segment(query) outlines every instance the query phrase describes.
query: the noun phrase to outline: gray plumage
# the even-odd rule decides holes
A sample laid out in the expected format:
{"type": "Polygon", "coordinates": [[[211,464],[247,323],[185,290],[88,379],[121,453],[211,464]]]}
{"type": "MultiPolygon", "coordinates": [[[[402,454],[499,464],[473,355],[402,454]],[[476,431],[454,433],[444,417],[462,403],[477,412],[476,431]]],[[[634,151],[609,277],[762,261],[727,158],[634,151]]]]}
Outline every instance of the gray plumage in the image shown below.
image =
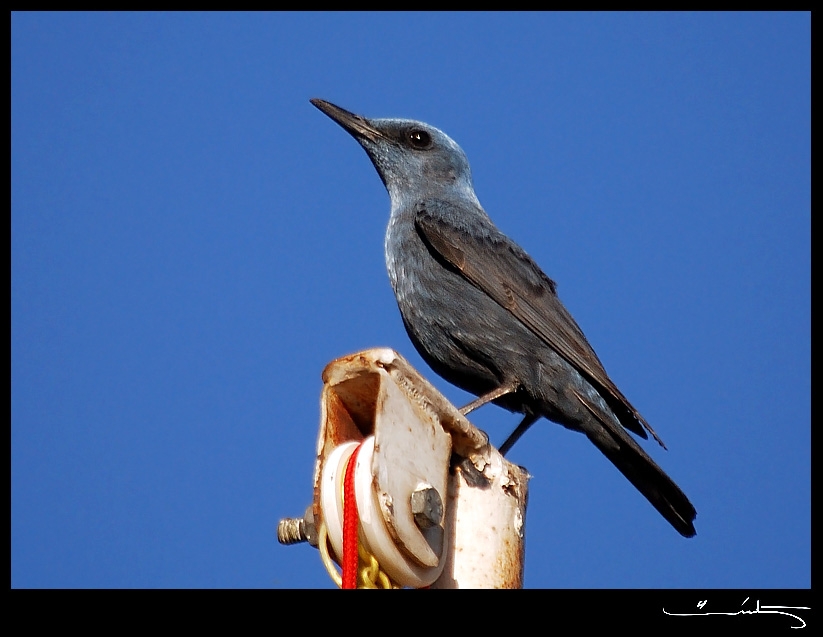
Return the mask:
{"type": "Polygon", "coordinates": [[[647,439],[647,432],[663,445],[651,427],[614,385],[581,330],[557,297],[555,284],[521,248],[497,229],[474,194],[469,163],[461,148],[443,132],[422,122],[400,119],[366,119],[322,100],[312,99],[312,103],[350,133],[366,151],[391,196],[391,214],[385,241],[386,265],[405,327],[420,356],[444,379],[479,397],[464,409],[465,413],[489,401],[526,416],[500,450],[505,453],[531,424],[541,416],[586,435],[684,537],[694,536],[695,509],[682,491],[640,447],[626,430],[647,439]]]}

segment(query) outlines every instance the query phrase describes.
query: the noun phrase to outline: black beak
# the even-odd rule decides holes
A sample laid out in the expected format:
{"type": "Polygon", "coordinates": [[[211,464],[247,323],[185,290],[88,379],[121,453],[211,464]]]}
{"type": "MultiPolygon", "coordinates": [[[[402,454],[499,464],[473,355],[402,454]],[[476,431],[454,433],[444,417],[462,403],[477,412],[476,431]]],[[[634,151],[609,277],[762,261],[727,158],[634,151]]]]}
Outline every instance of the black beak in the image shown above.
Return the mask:
{"type": "Polygon", "coordinates": [[[385,137],[379,130],[374,127],[368,119],[350,112],[322,99],[314,98],[310,100],[312,104],[336,122],[354,137],[358,139],[366,139],[375,142],[385,137]]]}

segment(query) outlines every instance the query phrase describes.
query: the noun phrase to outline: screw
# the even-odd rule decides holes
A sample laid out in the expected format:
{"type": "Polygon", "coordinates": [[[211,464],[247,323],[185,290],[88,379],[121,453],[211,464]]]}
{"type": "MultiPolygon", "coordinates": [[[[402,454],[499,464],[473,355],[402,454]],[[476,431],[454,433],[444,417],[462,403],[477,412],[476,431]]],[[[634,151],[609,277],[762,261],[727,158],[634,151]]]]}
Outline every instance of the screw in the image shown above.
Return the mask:
{"type": "Polygon", "coordinates": [[[318,544],[317,533],[311,504],[306,510],[303,518],[284,518],[279,521],[277,529],[277,535],[279,543],[287,545],[304,542],[316,547],[318,544]]]}
{"type": "Polygon", "coordinates": [[[410,500],[411,509],[415,522],[419,528],[426,529],[439,526],[443,518],[443,506],[441,497],[435,488],[429,485],[424,484],[415,489],[411,495],[410,500]]]}

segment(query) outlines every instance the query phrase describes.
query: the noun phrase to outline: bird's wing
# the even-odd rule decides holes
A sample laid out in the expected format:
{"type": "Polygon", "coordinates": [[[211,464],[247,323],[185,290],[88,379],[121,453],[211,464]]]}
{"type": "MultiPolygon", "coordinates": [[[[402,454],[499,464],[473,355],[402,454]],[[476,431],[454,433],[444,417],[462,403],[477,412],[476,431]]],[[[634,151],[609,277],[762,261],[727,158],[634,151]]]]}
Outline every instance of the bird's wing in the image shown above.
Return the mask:
{"type": "Polygon", "coordinates": [[[608,376],[603,366],[578,325],[557,296],[555,283],[546,275],[525,251],[489,223],[484,226],[482,236],[475,232],[470,233],[451,220],[462,218],[459,214],[443,215],[445,209],[454,205],[439,201],[433,206],[420,206],[415,217],[416,228],[426,243],[443,259],[456,269],[471,283],[512,314],[595,385],[610,405],[614,408],[626,428],[647,439],[645,429],[665,448],[664,444],[646,421],[629,402],[608,376]]]}

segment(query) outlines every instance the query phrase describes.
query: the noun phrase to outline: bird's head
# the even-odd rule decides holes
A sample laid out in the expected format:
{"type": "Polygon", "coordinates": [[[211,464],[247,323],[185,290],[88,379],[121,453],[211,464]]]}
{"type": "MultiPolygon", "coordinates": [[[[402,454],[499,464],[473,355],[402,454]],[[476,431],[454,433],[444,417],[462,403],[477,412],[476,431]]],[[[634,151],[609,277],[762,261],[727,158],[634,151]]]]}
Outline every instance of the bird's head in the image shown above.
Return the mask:
{"type": "Polygon", "coordinates": [[[437,128],[418,121],[403,119],[371,119],[360,116],[320,99],[311,99],[312,103],[351,134],[366,151],[378,172],[390,195],[393,209],[414,203],[414,199],[428,196],[469,199],[479,205],[473,187],[469,163],[462,149],[449,137],[437,128]]]}

